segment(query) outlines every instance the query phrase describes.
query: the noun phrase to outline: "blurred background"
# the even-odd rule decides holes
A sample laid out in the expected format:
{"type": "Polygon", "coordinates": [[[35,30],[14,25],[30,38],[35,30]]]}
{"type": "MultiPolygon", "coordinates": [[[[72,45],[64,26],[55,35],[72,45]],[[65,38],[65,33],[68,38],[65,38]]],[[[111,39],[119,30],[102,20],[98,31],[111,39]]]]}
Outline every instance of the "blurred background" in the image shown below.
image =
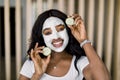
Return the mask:
{"type": "Polygon", "coordinates": [[[0,0],[0,80],[14,80],[18,79],[19,73],[19,71],[23,63],[26,59],[26,52],[28,48],[30,35],[31,33],[31,29],[38,15],[44,11],[45,11],[49,9],[57,9],[67,14],[67,15],[71,15],[74,13],[80,14],[85,23],[89,38],[92,42],[95,49],[107,67],[112,77],[112,80],[120,80],[120,53],[120,0],[0,0]]]}

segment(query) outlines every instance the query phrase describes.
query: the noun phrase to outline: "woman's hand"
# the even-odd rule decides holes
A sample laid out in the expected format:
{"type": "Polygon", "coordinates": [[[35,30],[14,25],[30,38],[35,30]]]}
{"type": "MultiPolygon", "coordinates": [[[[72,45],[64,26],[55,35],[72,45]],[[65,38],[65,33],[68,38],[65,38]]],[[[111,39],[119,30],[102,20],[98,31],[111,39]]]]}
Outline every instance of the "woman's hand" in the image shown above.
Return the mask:
{"type": "Polygon", "coordinates": [[[46,70],[49,62],[50,60],[50,54],[47,58],[43,59],[39,56],[39,54],[44,52],[41,50],[45,47],[44,46],[42,47],[38,47],[38,43],[37,42],[35,46],[33,50],[32,48],[30,55],[32,60],[34,64],[35,69],[35,73],[33,73],[39,76],[40,76],[44,73],[45,73],[46,70]]]}
{"type": "Polygon", "coordinates": [[[85,26],[82,19],[81,18],[78,14],[73,14],[72,17],[75,21],[75,24],[71,26],[68,27],[70,28],[73,35],[79,43],[80,43],[86,39],[88,38],[87,35],[85,28],[85,26]]]}

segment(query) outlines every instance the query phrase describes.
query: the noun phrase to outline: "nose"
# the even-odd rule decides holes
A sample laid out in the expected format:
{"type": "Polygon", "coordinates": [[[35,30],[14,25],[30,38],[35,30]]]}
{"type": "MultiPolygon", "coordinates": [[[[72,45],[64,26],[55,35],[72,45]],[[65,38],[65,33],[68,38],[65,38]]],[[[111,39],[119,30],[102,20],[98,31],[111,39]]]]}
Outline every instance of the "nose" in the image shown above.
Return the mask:
{"type": "Polygon", "coordinates": [[[54,39],[58,39],[60,37],[58,33],[59,32],[55,32],[54,31],[53,36],[54,39]]]}

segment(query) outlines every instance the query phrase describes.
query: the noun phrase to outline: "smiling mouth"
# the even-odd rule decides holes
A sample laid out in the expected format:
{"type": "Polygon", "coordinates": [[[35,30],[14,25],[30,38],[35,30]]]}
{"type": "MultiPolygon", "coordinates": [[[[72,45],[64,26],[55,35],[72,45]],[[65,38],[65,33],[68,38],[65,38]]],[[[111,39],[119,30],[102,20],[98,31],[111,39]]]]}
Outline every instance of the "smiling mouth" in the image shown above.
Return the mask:
{"type": "Polygon", "coordinates": [[[61,38],[54,40],[53,39],[52,45],[57,48],[58,48],[62,46],[64,41],[62,40],[64,39],[59,39],[61,38]]]}

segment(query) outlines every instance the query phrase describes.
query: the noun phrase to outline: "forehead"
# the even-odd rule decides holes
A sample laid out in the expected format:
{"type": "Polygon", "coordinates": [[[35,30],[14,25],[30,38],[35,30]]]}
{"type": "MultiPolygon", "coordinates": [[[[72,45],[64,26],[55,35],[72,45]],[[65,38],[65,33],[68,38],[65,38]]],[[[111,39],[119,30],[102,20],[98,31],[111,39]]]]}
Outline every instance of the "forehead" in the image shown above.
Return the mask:
{"type": "Polygon", "coordinates": [[[47,18],[43,24],[43,29],[47,28],[54,27],[58,25],[63,24],[64,26],[64,22],[59,18],[55,17],[51,17],[47,18]]]}

